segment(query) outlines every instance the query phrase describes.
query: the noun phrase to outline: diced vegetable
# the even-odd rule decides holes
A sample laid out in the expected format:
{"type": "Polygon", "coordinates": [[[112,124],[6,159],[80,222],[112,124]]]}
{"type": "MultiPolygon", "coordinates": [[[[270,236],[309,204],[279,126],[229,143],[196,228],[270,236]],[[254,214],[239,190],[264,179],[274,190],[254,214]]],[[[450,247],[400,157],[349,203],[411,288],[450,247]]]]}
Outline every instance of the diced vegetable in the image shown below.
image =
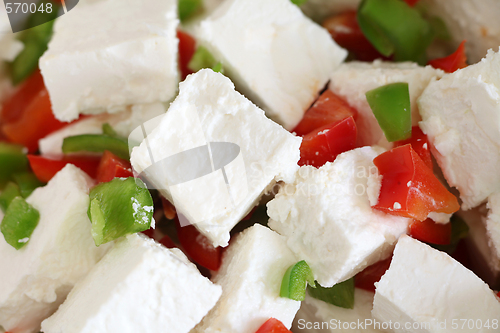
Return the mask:
{"type": "Polygon", "coordinates": [[[174,242],[172,240],[168,235],[164,235],[160,240],[159,243],[163,245],[168,248],[175,248],[176,246],[174,242]]]}
{"type": "Polygon", "coordinates": [[[302,260],[291,266],[287,270],[284,275],[281,286],[280,292],[280,296],[292,299],[292,300],[301,301],[305,300],[305,296],[307,284],[308,284],[315,288],[316,286],[313,273],[306,261],[302,260]]]}
{"type": "Polygon", "coordinates": [[[114,137],[118,137],[118,136],[117,132],[113,129],[111,125],[107,123],[106,123],[102,125],[102,128],[103,134],[114,137]]]}
{"type": "Polygon", "coordinates": [[[92,234],[96,246],[109,242],[126,235],[146,230],[150,228],[153,216],[153,201],[151,195],[142,181],[133,177],[125,179],[117,178],[109,182],[98,185],[91,190],[90,195],[90,203],[88,211],[88,215],[92,224],[92,234]]]}
{"type": "Polygon", "coordinates": [[[129,160],[122,159],[112,153],[108,151],[105,151],[100,162],[97,173],[97,181],[100,183],[104,182],[108,182],[117,177],[120,178],[124,178],[133,177],[133,174],[129,160]]]}
{"type": "Polygon", "coordinates": [[[451,235],[449,245],[442,245],[430,244],[435,248],[442,251],[446,252],[451,255],[454,254],[458,246],[459,242],[467,237],[469,230],[468,226],[458,215],[453,215],[450,220],[449,224],[451,225],[451,235]]]}
{"type": "Polygon", "coordinates": [[[354,108],[350,107],[348,103],[330,90],[326,90],[305,114],[300,123],[291,131],[297,134],[295,135],[302,136],[308,134],[317,129],[325,126],[334,124],[351,116],[355,119],[357,115],[357,112],[354,108]]]}
{"type": "Polygon", "coordinates": [[[465,53],[465,40],[461,42],[461,43],[455,52],[447,57],[435,59],[428,62],[428,64],[435,68],[441,69],[446,72],[451,73],[459,69],[467,67],[467,57],[465,53]]]}
{"type": "Polygon", "coordinates": [[[255,332],[258,333],[291,333],[291,331],[286,328],[282,322],[274,318],[270,318],[255,332]]]}
{"type": "Polygon", "coordinates": [[[354,278],[345,281],[337,284],[330,288],[325,288],[319,285],[315,288],[308,287],[308,292],[310,296],[336,306],[351,309],[354,307],[354,291],[355,287],[354,282],[354,278]]]}
{"type": "Polygon", "coordinates": [[[187,75],[194,73],[188,66],[195,52],[196,48],[196,42],[194,38],[190,35],[182,31],[178,30],[177,33],[177,37],[179,40],[179,66],[181,74],[181,80],[185,79],[187,75]]]}
{"type": "Polygon", "coordinates": [[[356,288],[359,288],[370,291],[375,292],[375,283],[378,282],[385,273],[389,267],[392,259],[392,256],[387,259],[379,261],[374,264],[367,267],[362,271],[357,274],[354,279],[356,288]]]}
{"type": "Polygon", "coordinates": [[[176,210],[174,206],[167,200],[163,197],[161,197],[164,214],[167,219],[172,220],[176,217],[176,210]]]}
{"type": "Polygon", "coordinates": [[[176,228],[179,241],[184,251],[193,261],[206,268],[213,271],[217,271],[220,267],[222,258],[222,247],[214,247],[207,237],[201,234],[194,225],[180,226],[178,219],[176,219],[176,228]]]}
{"type": "Polygon", "coordinates": [[[413,149],[409,143],[408,145],[397,147],[378,156],[373,161],[383,178],[378,202],[373,208],[395,215],[413,218],[421,221],[425,220],[430,212],[437,212],[450,214],[456,212],[460,207],[456,197],[447,190],[440,182],[413,149]]]}
{"type": "Polygon", "coordinates": [[[50,179],[68,164],[72,164],[83,170],[85,172],[91,177],[96,179],[98,166],[101,160],[100,156],[85,155],[79,156],[72,155],[68,156],[52,157],[48,157],[36,155],[28,155],[29,162],[32,169],[37,178],[42,182],[46,183],[50,181],[50,179]]]}
{"type": "Polygon", "coordinates": [[[24,172],[22,173],[17,173],[13,175],[13,179],[17,184],[19,188],[21,196],[26,199],[35,189],[44,185],[46,185],[45,184],[39,181],[37,177],[33,173],[29,172],[24,172]]]}
{"type": "Polygon", "coordinates": [[[416,152],[426,165],[432,170],[433,168],[432,159],[430,149],[430,144],[427,137],[421,130],[418,126],[413,126],[411,132],[411,138],[404,140],[395,142],[395,147],[410,144],[415,152],[416,152]]]}
{"type": "Polygon", "coordinates": [[[188,67],[192,72],[196,72],[201,69],[206,68],[210,68],[216,72],[224,73],[223,72],[222,64],[216,60],[210,52],[203,46],[199,46],[196,50],[188,65],[188,67]]]}
{"type": "Polygon", "coordinates": [[[404,0],[408,5],[412,7],[416,5],[417,4],[419,0],[404,0]]]}
{"type": "Polygon", "coordinates": [[[0,194],[0,208],[4,213],[6,212],[8,207],[14,198],[21,195],[19,188],[19,186],[13,182],[9,182],[0,194]]]}
{"type": "Polygon", "coordinates": [[[366,92],[366,98],[380,126],[389,142],[407,139],[411,137],[411,108],[409,93],[408,83],[400,82],[386,85],[366,92]]]}
{"type": "Polygon", "coordinates": [[[63,142],[62,149],[63,153],[85,152],[99,152],[101,153],[107,150],[123,159],[129,159],[129,149],[127,141],[124,139],[110,136],[103,134],[84,134],[65,138],[63,142]]]}
{"type": "Polygon", "coordinates": [[[30,238],[32,233],[38,224],[40,216],[38,211],[29,204],[23,198],[18,196],[13,199],[8,207],[0,226],[1,231],[7,243],[19,250],[26,245],[30,238]]]}
{"type": "Polygon", "coordinates": [[[291,0],[292,3],[298,6],[300,6],[306,3],[308,1],[306,0],[291,0]]]}
{"type": "Polygon", "coordinates": [[[186,21],[202,10],[203,6],[203,1],[201,0],[178,0],[178,8],[179,18],[181,22],[185,22],[186,21]]]}
{"type": "Polygon", "coordinates": [[[410,230],[409,235],[414,238],[427,243],[442,245],[449,245],[451,240],[452,226],[450,223],[442,224],[437,223],[429,218],[423,221],[414,220],[410,225],[410,230]]]}
{"type": "Polygon", "coordinates": [[[335,124],[320,128],[304,136],[300,149],[300,159],[298,163],[300,166],[305,165],[311,165],[318,168],[325,164],[327,162],[333,162],[338,155],[344,152],[356,148],[357,130],[353,117],[349,117],[335,124]]]}
{"type": "Polygon", "coordinates": [[[363,0],[359,7],[357,16],[359,25],[364,34],[367,38],[378,51],[385,56],[389,56],[394,54],[394,61],[414,61],[422,64],[426,63],[426,50],[432,41],[434,37],[433,31],[430,25],[421,15],[418,10],[409,6],[401,0],[363,0]]]}
{"type": "Polygon", "coordinates": [[[0,187],[2,187],[10,180],[11,180],[14,173],[26,171],[28,170],[28,160],[26,156],[23,151],[23,147],[18,145],[11,144],[3,142],[0,142],[0,187]]]}

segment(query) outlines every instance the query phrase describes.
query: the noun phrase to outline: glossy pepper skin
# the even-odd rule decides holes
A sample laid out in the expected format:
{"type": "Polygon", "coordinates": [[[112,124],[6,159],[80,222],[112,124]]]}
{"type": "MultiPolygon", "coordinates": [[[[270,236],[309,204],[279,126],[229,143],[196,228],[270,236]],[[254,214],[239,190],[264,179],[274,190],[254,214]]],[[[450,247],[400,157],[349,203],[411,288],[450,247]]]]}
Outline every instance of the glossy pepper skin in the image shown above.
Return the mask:
{"type": "Polygon", "coordinates": [[[311,286],[316,287],[312,271],[306,262],[307,261],[302,260],[291,266],[287,270],[284,275],[281,286],[280,292],[280,296],[292,299],[297,301],[301,301],[305,300],[305,293],[308,282],[311,286]]]}
{"type": "Polygon", "coordinates": [[[39,212],[21,197],[17,195],[11,202],[8,207],[0,226],[0,229],[4,237],[6,242],[18,250],[25,246],[27,244],[32,233],[37,226],[40,218],[39,212]]]}

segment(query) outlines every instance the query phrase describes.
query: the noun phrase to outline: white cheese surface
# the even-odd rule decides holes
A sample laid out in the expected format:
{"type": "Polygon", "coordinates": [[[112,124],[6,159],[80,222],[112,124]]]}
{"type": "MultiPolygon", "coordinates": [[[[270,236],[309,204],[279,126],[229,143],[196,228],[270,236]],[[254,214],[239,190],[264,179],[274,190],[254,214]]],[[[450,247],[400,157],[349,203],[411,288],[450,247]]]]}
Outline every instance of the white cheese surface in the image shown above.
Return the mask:
{"type": "Polygon", "coordinates": [[[444,76],[441,80],[433,82],[427,87],[418,102],[422,119],[420,127],[430,140],[433,154],[442,170],[447,182],[458,189],[463,202],[462,209],[468,209],[477,206],[486,200],[492,193],[500,191],[500,133],[500,54],[490,51],[487,57],[478,63],[444,76]]]}
{"type": "Polygon", "coordinates": [[[206,69],[189,76],[180,86],[180,92],[159,124],[138,147],[133,148],[131,159],[132,165],[136,171],[145,175],[177,209],[187,216],[191,222],[216,245],[227,246],[230,237],[229,232],[257,203],[263,193],[278,180],[292,181],[298,167],[301,139],[291,134],[265,116],[264,112],[236,91],[230,80],[221,74],[206,69]],[[183,164],[188,154],[183,154],[184,161],[176,160],[166,173],[162,163],[189,150],[189,158],[197,158],[197,163],[183,164]],[[214,142],[234,144],[236,152],[229,148],[217,150],[219,156],[225,156],[224,168],[220,168],[215,161],[216,148],[214,142]],[[205,147],[210,142],[211,158],[196,154],[195,148],[205,147]],[[232,160],[232,153],[237,156],[232,160]]]}
{"type": "Polygon", "coordinates": [[[164,332],[167,328],[169,333],[188,333],[216,303],[222,291],[220,287],[213,284],[199,273],[194,264],[190,263],[182,252],[177,249],[169,250],[145,236],[134,234],[117,241],[115,246],[89,274],[85,279],[78,283],[58,311],[42,323],[42,332],[47,333],[101,333],[164,332]]]}
{"type": "Polygon", "coordinates": [[[386,62],[377,60],[372,63],[360,62],[355,61],[346,63],[339,66],[332,74],[329,89],[346,100],[348,103],[358,111],[357,126],[358,130],[359,142],[362,145],[369,145],[380,144],[390,149],[390,144],[388,143],[366,99],[365,93],[373,89],[389,84],[399,82],[407,82],[409,86],[412,120],[412,125],[417,126],[420,119],[417,100],[429,83],[434,78],[439,78],[445,73],[430,66],[423,67],[411,62],[396,63],[386,62]]]}
{"type": "Polygon", "coordinates": [[[399,236],[407,231],[409,219],[390,215],[371,208],[367,192],[367,180],[371,170],[376,170],[372,160],[384,150],[380,148],[363,147],[339,155],[333,163],[328,163],[318,169],[308,166],[300,168],[295,182],[284,185],[274,199],[267,204],[270,228],[285,236],[288,245],[300,260],[304,260],[309,264],[317,281],[324,287],[330,287],[337,283],[348,279],[368,266],[389,256],[399,236]]]}
{"type": "Polygon", "coordinates": [[[287,247],[284,238],[271,230],[259,224],[255,224],[237,236],[224,255],[222,266],[212,281],[221,286],[223,291],[220,300],[214,308],[195,329],[192,333],[210,333],[221,332],[244,333],[255,333],[260,326],[270,318],[277,318],[289,329],[301,302],[279,296],[282,279],[287,269],[298,261],[293,254],[287,247]]]}
{"type": "Polygon", "coordinates": [[[178,80],[177,57],[178,56],[176,30],[178,24],[177,13],[177,0],[153,1],[125,0],[106,0],[76,7],[58,19],[54,27],[54,34],[47,51],[40,60],[40,68],[50,95],[54,114],[60,121],[70,121],[78,118],[79,114],[114,113],[124,110],[127,105],[168,101],[175,96],[178,80]]]}
{"type": "Polygon", "coordinates": [[[288,0],[226,0],[206,19],[202,21],[196,34],[201,44],[206,46],[216,59],[221,61],[227,74],[234,82],[239,91],[265,110],[268,116],[290,130],[298,124],[304,113],[314,101],[329,79],[331,72],[347,57],[347,52],[335,44],[328,32],[305,17],[298,7],[288,0]]]}
{"type": "Polygon", "coordinates": [[[387,323],[392,320],[393,326],[392,332],[498,332],[498,327],[492,328],[491,321],[500,319],[500,303],[491,289],[471,271],[467,269],[448,255],[407,236],[402,236],[397,244],[390,267],[383,277],[376,285],[376,291],[374,301],[373,316],[379,321],[387,323]],[[475,325],[471,328],[467,326],[469,321],[475,325]],[[489,328],[484,326],[488,319],[490,324],[489,328]],[[466,327],[462,326],[463,321],[467,321],[466,327]],[[400,324],[398,330],[396,323],[400,324]],[[447,325],[445,330],[442,325],[447,325]],[[452,326],[454,322],[458,326],[452,326]]]}
{"type": "Polygon", "coordinates": [[[0,235],[0,271],[4,272],[0,278],[0,326],[9,331],[23,333],[38,332],[42,320],[52,314],[63,301],[76,282],[83,278],[108,250],[108,245],[96,247],[91,235],[91,224],[87,216],[89,200],[88,194],[89,188],[94,185],[92,181],[84,172],[72,165],[67,165],[44,187],[36,189],[27,200],[40,214],[40,219],[27,244],[21,250],[16,250],[5,242],[4,238],[0,235]]]}

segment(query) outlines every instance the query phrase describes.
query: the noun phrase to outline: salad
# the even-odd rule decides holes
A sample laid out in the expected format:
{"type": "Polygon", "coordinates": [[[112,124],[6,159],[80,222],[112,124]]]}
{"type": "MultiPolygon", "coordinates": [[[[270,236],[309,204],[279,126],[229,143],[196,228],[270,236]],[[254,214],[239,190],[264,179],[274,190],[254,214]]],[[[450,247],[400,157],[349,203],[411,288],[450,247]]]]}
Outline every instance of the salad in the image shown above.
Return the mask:
{"type": "Polygon", "coordinates": [[[500,109],[500,3],[495,0],[94,0],[72,1],[40,0],[34,6],[5,2],[0,8],[0,262],[0,333],[223,332],[259,333],[290,332],[500,332],[500,109]],[[24,31],[11,33],[12,13],[25,10],[24,31]]]}

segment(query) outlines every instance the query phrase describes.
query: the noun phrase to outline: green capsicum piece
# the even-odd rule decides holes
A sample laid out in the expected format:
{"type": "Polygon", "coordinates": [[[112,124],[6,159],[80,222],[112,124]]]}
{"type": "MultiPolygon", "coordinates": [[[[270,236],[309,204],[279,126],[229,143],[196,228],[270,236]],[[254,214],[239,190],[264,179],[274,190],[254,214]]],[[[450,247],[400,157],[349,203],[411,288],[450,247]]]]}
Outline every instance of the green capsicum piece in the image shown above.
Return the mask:
{"type": "Polygon", "coordinates": [[[0,230],[5,238],[6,242],[18,250],[25,246],[29,240],[32,233],[38,224],[40,216],[38,211],[28,203],[26,202],[24,198],[17,196],[11,202],[0,225],[0,230]]]}
{"type": "Polygon", "coordinates": [[[4,186],[9,180],[11,180],[14,173],[26,171],[28,170],[29,163],[27,158],[24,152],[24,148],[23,146],[0,142],[0,188],[4,186]]]}
{"type": "Polygon", "coordinates": [[[196,72],[204,68],[210,68],[214,71],[223,74],[224,70],[222,64],[216,60],[210,52],[203,46],[199,46],[196,50],[193,56],[188,65],[188,68],[194,72],[196,72]]]}
{"type": "Polygon", "coordinates": [[[180,21],[183,22],[187,21],[198,13],[203,9],[203,1],[201,0],[179,0],[178,3],[178,12],[180,21]]]}
{"type": "Polygon", "coordinates": [[[390,84],[366,92],[366,98],[376,118],[388,141],[391,142],[407,139],[411,137],[411,107],[409,93],[408,83],[402,82],[390,84]]]}
{"type": "Polygon", "coordinates": [[[12,182],[9,182],[5,187],[0,195],[0,208],[4,213],[6,212],[8,207],[14,198],[21,195],[19,187],[16,183],[12,182]]]}
{"type": "Polygon", "coordinates": [[[12,176],[14,180],[18,186],[20,194],[23,198],[27,198],[36,188],[46,185],[44,183],[40,182],[34,174],[30,172],[25,172],[21,173],[17,173],[12,176]]]}
{"type": "Polygon", "coordinates": [[[325,288],[319,285],[315,288],[308,288],[308,292],[311,297],[318,299],[333,305],[345,308],[352,309],[354,306],[354,288],[355,290],[354,278],[345,281],[337,284],[330,288],[325,288]]]}
{"type": "Polygon", "coordinates": [[[139,179],[130,177],[128,178],[116,178],[109,182],[98,185],[91,190],[90,195],[90,204],[88,210],[88,215],[92,224],[91,232],[96,246],[109,242],[126,235],[146,230],[150,228],[153,216],[153,201],[150,193],[143,182],[139,179]]]}
{"type": "Polygon", "coordinates": [[[129,149],[127,141],[124,139],[103,134],[85,134],[81,135],[73,136],[64,139],[62,147],[63,154],[86,151],[89,152],[103,152],[107,150],[123,159],[129,159],[129,149]]]}
{"type": "Polygon", "coordinates": [[[280,292],[280,296],[292,299],[298,301],[303,301],[305,298],[305,294],[307,283],[314,287],[316,286],[314,281],[314,277],[312,271],[306,262],[302,260],[291,266],[286,271],[282,281],[280,292]]]}

